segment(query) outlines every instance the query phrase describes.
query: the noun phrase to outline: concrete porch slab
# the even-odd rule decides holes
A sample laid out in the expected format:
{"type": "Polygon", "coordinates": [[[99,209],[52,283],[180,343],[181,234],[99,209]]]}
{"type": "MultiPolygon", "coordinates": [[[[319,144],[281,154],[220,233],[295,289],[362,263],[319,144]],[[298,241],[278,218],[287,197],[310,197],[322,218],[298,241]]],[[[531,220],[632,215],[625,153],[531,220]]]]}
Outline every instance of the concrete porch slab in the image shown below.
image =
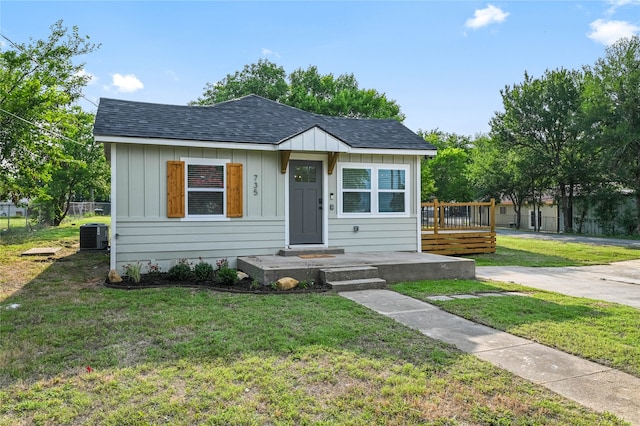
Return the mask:
{"type": "Polygon", "coordinates": [[[299,280],[321,282],[320,271],[322,269],[364,266],[376,266],[379,271],[379,278],[386,280],[390,284],[405,281],[432,280],[441,279],[475,279],[475,264],[474,260],[425,253],[407,252],[359,252],[355,253],[334,254],[330,257],[322,257],[314,258],[294,256],[253,256],[239,257],[237,261],[237,268],[265,285],[275,281],[282,277],[289,276],[299,280]]]}

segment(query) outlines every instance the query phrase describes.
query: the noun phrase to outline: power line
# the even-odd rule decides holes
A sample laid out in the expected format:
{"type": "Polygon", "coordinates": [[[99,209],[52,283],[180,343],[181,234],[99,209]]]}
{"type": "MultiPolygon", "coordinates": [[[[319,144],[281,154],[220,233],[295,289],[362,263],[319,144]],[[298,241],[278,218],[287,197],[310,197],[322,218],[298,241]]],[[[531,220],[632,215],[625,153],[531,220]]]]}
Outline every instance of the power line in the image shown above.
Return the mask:
{"type": "MultiPolygon", "coordinates": [[[[24,50],[21,46],[14,42],[6,36],[5,35],[0,33],[0,37],[4,38],[6,40],[15,48],[23,52],[24,54],[28,55],[31,60],[37,64],[37,65],[42,66],[34,57],[24,50]]],[[[97,105],[92,99],[87,98],[81,91],[80,96],[81,97],[96,107],[98,107],[98,103],[97,105]]]]}
{"type": "Polygon", "coordinates": [[[2,108],[0,108],[0,112],[3,112],[17,119],[37,128],[39,130],[57,138],[63,139],[68,141],[79,145],[84,146],[84,144],[69,138],[50,129],[43,128],[43,126],[25,119],[2,108]]]}

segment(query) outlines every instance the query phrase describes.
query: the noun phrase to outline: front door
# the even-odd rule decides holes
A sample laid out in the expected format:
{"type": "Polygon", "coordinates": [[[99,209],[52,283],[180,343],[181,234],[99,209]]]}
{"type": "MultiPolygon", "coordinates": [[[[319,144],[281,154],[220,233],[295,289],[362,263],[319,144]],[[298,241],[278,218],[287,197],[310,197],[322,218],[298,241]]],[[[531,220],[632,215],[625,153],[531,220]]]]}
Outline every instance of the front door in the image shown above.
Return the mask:
{"type": "Polygon", "coordinates": [[[322,244],[323,203],[322,196],[322,161],[292,160],[288,163],[290,168],[289,179],[289,240],[290,245],[309,244],[322,244]]]}

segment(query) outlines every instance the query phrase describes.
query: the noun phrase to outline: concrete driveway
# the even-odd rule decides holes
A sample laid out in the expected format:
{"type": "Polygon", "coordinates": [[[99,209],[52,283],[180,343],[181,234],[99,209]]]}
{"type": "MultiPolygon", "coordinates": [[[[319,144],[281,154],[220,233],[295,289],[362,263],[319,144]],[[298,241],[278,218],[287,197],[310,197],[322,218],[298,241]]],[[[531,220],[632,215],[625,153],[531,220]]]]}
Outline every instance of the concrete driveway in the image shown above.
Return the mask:
{"type": "MultiPolygon", "coordinates": [[[[640,309],[640,259],[604,265],[577,267],[525,267],[511,266],[489,267],[476,267],[476,278],[516,283],[527,286],[560,293],[572,296],[589,298],[613,302],[630,306],[640,309]]],[[[577,242],[601,245],[612,245],[632,247],[640,247],[640,241],[576,236],[572,235],[554,234],[528,233],[501,230],[498,234],[524,238],[554,239],[569,242],[577,242]]]]}

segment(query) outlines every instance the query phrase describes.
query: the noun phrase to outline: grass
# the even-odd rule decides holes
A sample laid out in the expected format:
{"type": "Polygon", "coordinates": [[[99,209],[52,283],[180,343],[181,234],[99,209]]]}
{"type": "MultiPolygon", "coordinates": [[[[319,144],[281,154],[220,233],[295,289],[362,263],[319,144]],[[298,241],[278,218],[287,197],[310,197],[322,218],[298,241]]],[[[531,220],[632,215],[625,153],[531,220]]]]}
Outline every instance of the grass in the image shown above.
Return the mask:
{"type": "Polygon", "coordinates": [[[560,241],[542,240],[497,235],[497,253],[469,256],[465,256],[475,260],[477,266],[521,266],[544,267],[579,266],[595,265],[640,258],[640,250],[633,248],[595,245],[578,243],[569,243],[560,241]]]}
{"type": "MultiPolygon", "coordinates": [[[[24,220],[11,220],[11,228],[4,227],[0,234],[0,302],[21,289],[23,285],[36,277],[56,261],[62,261],[79,249],[79,226],[88,223],[109,223],[110,217],[87,217],[78,219],[67,219],[59,227],[37,228],[30,230],[25,225],[24,220]],[[22,257],[21,253],[35,247],[56,247],[61,249],[56,255],[44,258],[40,257],[22,257]]],[[[91,262],[95,257],[104,258],[104,252],[100,252],[81,257],[91,262]]],[[[73,274],[67,278],[74,280],[73,274]]]]}
{"type": "MultiPolygon", "coordinates": [[[[580,424],[584,425],[623,424],[611,415],[594,413],[545,389],[517,377],[334,294],[244,295],[180,288],[121,291],[104,288],[101,284],[108,270],[108,260],[98,252],[77,252],[77,237],[62,236],[67,254],[48,261],[22,260],[23,280],[0,303],[0,424],[248,424],[345,424],[349,425],[392,424],[580,424]]],[[[2,269],[15,258],[16,247],[33,241],[15,241],[0,248],[2,269]]],[[[47,245],[58,244],[58,240],[39,240],[47,245]]]]}
{"type": "Polygon", "coordinates": [[[447,280],[404,283],[393,286],[394,290],[418,299],[424,300],[433,295],[472,294],[487,292],[520,291],[526,292],[527,296],[482,297],[475,299],[456,299],[449,301],[429,301],[447,311],[479,323],[529,339],[626,372],[640,378],[640,311],[631,307],[595,300],[571,297],[512,284],[469,280],[447,280]]]}

